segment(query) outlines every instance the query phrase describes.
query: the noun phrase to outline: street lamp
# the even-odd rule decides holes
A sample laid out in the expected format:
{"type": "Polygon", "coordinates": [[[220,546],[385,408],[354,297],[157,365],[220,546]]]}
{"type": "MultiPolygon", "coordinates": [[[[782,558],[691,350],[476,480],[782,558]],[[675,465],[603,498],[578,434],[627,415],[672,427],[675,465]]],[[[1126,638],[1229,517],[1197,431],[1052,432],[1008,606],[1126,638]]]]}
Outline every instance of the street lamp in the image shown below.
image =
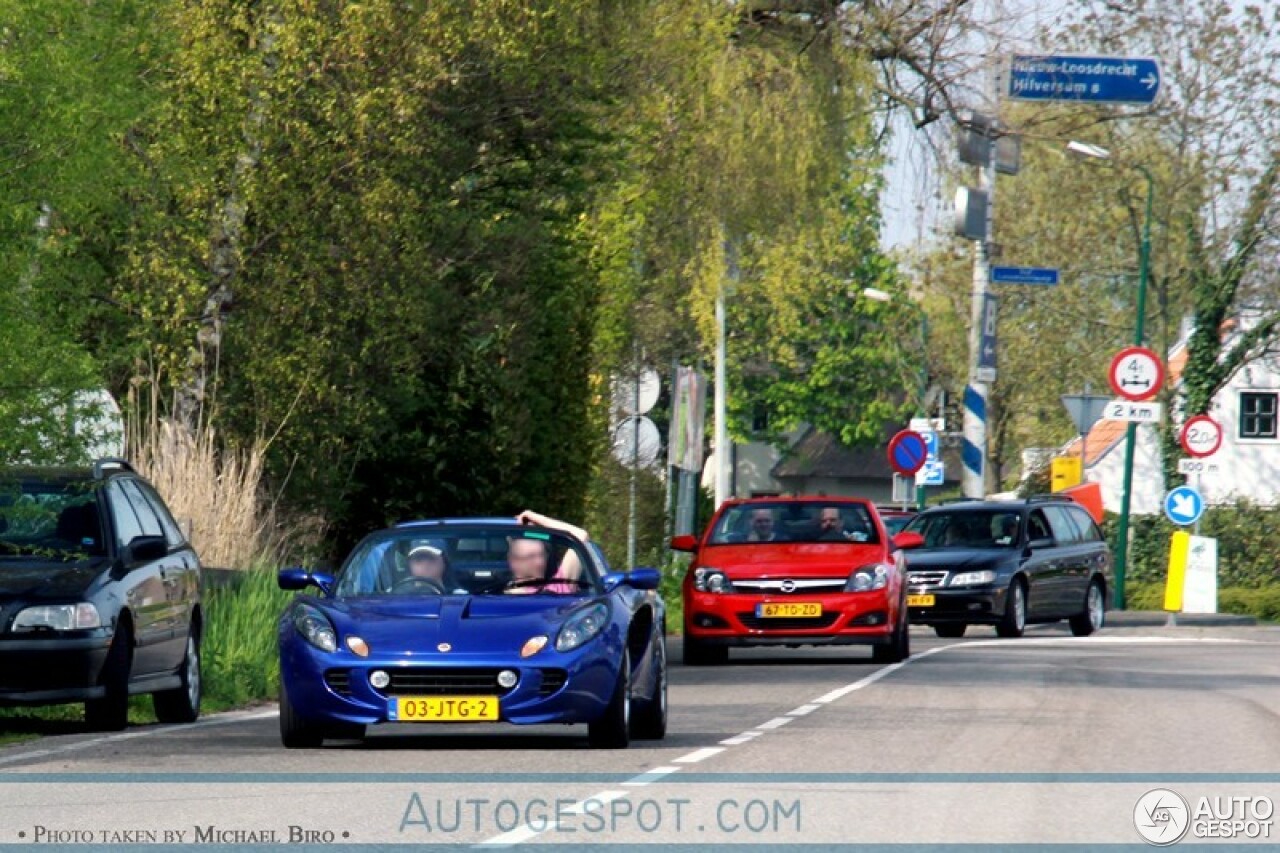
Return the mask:
{"type": "MultiPolygon", "coordinates": [[[[910,303],[913,309],[919,312],[920,318],[921,350],[921,364],[919,374],[919,389],[917,399],[917,416],[926,417],[926,406],[925,401],[928,391],[928,344],[929,330],[927,313],[915,303],[910,303]]],[[[863,296],[874,301],[885,303],[891,303],[893,299],[891,294],[879,288],[865,287],[862,291],[863,296]]],[[[917,482],[916,489],[916,502],[918,510],[924,508],[926,496],[926,488],[923,483],[917,482]]]]}
{"type": "MultiPolygon", "coordinates": [[[[1113,601],[1116,609],[1125,610],[1125,579],[1127,563],[1128,539],[1136,432],[1137,424],[1130,421],[1127,425],[1121,509],[1117,534],[1115,561],[1116,584],[1113,601]]],[[[1154,180],[1149,170],[1140,163],[1125,164],[1141,172],[1147,183],[1145,210],[1140,247],[1139,282],[1134,344],[1141,347],[1144,339],[1145,306],[1150,264],[1150,230],[1153,204],[1154,180]]],[[[1109,150],[1093,144],[1072,141],[1067,144],[1067,153],[1080,158],[1097,161],[1114,162],[1109,150]]]]}

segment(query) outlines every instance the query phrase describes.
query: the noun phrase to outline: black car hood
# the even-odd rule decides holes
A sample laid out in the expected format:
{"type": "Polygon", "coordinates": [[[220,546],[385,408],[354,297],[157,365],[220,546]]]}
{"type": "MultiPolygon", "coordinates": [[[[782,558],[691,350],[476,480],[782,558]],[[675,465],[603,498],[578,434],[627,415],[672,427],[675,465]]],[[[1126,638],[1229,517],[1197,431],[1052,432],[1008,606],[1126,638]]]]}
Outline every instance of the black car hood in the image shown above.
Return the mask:
{"type": "Polygon", "coordinates": [[[104,561],[55,562],[51,561],[0,561],[0,599],[60,599],[82,596],[95,579],[101,574],[104,561]]]}
{"type": "Polygon", "coordinates": [[[906,562],[908,570],[935,569],[954,569],[981,568],[1017,558],[1019,552],[1013,548],[982,549],[939,548],[926,550],[920,549],[911,549],[906,552],[906,562]]]}

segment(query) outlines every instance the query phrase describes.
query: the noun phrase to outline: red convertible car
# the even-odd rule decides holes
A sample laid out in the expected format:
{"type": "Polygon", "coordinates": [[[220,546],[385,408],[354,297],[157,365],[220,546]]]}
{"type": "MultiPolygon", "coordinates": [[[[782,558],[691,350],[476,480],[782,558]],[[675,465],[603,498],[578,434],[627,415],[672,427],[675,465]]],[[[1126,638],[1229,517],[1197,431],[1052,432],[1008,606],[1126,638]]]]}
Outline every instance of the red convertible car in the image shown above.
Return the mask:
{"type": "Polygon", "coordinates": [[[921,545],[921,537],[913,532],[890,536],[874,504],[861,498],[795,497],[727,501],[721,506],[700,538],[690,535],[674,537],[671,548],[694,554],[683,583],[684,623],[684,662],[692,666],[727,662],[730,646],[872,645],[874,660],[893,663],[910,656],[903,549],[921,545]]]}

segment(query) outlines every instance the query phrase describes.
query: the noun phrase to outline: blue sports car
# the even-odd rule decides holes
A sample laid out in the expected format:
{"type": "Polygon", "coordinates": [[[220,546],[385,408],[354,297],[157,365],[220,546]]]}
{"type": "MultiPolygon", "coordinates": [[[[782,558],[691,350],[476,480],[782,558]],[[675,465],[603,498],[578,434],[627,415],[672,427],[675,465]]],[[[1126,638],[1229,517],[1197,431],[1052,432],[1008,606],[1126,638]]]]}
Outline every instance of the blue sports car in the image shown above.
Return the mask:
{"type": "Polygon", "coordinates": [[[356,546],[336,576],[292,568],[278,572],[280,588],[298,591],[279,621],[281,739],[286,747],[317,747],[326,739],[362,738],[368,725],[390,722],[433,724],[503,721],[517,724],[586,723],[592,746],[625,748],[631,739],[661,739],[668,719],[664,605],[657,594],[658,571],[638,568],[628,573],[612,573],[598,547],[554,530],[500,518],[409,522],[371,534],[356,546]]]}

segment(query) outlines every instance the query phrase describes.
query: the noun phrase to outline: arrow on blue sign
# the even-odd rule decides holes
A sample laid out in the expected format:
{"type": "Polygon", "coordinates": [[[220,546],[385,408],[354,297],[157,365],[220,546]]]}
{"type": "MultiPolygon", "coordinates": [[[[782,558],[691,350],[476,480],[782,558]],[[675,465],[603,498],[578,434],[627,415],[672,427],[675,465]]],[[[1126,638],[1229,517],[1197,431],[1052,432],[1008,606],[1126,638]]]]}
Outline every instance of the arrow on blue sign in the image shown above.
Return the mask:
{"type": "Polygon", "coordinates": [[[1166,515],[1173,523],[1181,525],[1192,525],[1202,516],[1204,509],[1203,496],[1192,486],[1179,486],[1168,493],[1165,500],[1164,510],[1166,515]]]}
{"type": "Polygon", "coordinates": [[[997,267],[991,267],[990,278],[991,283],[1053,286],[1059,284],[1059,270],[1051,268],[1015,267],[997,267]]]}
{"type": "Polygon", "coordinates": [[[1152,104],[1160,89],[1160,72],[1157,60],[1149,58],[1031,55],[1014,55],[1011,62],[1007,94],[1010,99],[1037,101],[1059,101],[1152,104]]]}
{"type": "Polygon", "coordinates": [[[997,367],[997,299],[992,293],[984,294],[982,316],[981,337],[978,364],[979,369],[985,368],[993,370],[997,367]]]}

